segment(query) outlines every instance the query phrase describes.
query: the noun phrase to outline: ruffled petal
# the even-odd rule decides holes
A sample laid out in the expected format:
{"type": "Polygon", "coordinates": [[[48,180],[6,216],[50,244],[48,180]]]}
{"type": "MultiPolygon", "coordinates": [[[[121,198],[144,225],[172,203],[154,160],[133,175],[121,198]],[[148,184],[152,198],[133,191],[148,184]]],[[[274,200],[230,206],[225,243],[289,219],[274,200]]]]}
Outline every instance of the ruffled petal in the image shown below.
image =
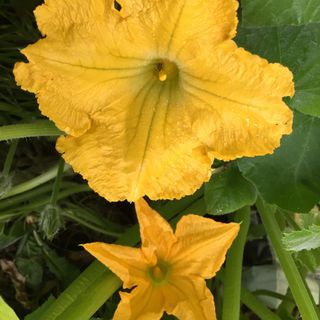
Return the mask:
{"type": "Polygon", "coordinates": [[[152,199],[166,198],[167,199],[180,198],[185,195],[194,193],[204,182],[209,180],[211,172],[212,155],[208,154],[206,148],[194,135],[191,130],[191,117],[179,100],[179,90],[172,89],[170,83],[159,84],[159,79],[146,81],[135,94],[131,88],[131,94],[123,96],[111,104],[104,110],[93,115],[91,129],[84,135],[77,138],[69,137],[58,139],[57,150],[64,154],[65,160],[69,163],[88,180],[90,186],[101,195],[112,201],[123,200],[134,201],[146,195],[152,199]]]}
{"type": "Polygon", "coordinates": [[[38,26],[46,37],[22,51],[29,60],[28,64],[18,63],[14,71],[18,85],[36,94],[42,113],[52,119],[58,127],[71,136],[59,139],[57,147],[67,161],[86,178],[93,189],[110,201],[125,200],[134,201],[146,195],[152,199],[175,199],[194,193],[210,177],[213,158],[230,159],[246,155],[251,156],[268,153],[278,146],[282,135],[290,132],[292,114],[281,100],[284,95],[292,95],[293,89],[290,71],[278,65],[270,65],[264,60],[249,54],[235,46],[229,39],[234,36],[237,22],[236,13],[238,0],[214,0],[210,1],[190,0],[169,1],[123,0],[116,2],[109,0],[88,0],[85,4],[80,0],[47,0],[35,12],[38,26]]]}
{"type": "Polygon", "coordinates": [[[291,133],[293,113],[281,99],[286,96],[292,96],[294,92],[292,73],[286,68],[279,64],[271,64],[259,57],[251,54],[229,41],[218,47],[212,49],[208,55],[200,54],[195,58],[189,59],[185,56],[186,62],[181,76],[185,93],[193,105],[198,104],[198,115],[193,125],[193,130],[202,142],[207,145],[215,157],[225,160],[229,160],[239,157],[261,155],[271,153],[279,146],[282,135],[291,133]]]}
{"type": "Polygon", "coordinates": [[[97,242],[95,243],[90,243],[83,245],[85,249],[102,263],[105,265],[123,281],[123,288],[130,288],[137,284],[142,285],[149,282],[148,281],[146,274],[147,274],[147,264],[142,253],[140,249],[117,245],[97,242]]]}
{"type": "Polygon", "coordinates": [[[182,274],[186,275],[195,274],[207,279],[213,277],[220,268],[224,261],[228,250],[239,231],[239,224],[235,223],[223,223],[217,222],[211,219],[201,217],[194,215],[188,215],[181,218],[177,225],[175,234],[178,240],[174,248],[172,248],[170,261],[173,266],[173,271],[174,275],[178,275],[182,274]]]}
{"type": "Polygon", "coordinates": [[[121,300],[115,313],[113,319],[116,320],[155,320],[160,319],[163,313],[164,309],[164,298],[161,291],[156,289],[150,285],[151,286],[140,286],[133,289],[131,293],[120,292],[121,300]]]}
{"type": "Polygon", "coordinates": [[[171,279],[170,283],[163,288],[164,294],[166,296],[165,305],[165,311],[169,314],[176,316],[179,320],[216,320],[214,300],[212,295],[205,282],[202,278],[193,276],[187,277],[176,277],[171,279]]]}

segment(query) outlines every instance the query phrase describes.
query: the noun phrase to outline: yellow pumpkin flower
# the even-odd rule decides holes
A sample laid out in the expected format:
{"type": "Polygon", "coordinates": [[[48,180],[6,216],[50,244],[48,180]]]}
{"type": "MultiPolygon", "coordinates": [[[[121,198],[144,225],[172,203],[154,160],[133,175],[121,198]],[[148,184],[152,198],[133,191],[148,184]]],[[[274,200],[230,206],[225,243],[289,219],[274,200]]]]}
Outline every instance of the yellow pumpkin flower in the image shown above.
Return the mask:
{"type": "Polygon", "coordinates": [[[142,248],[134,248],[111,244],[99,243],[84,244],[84,248],[114,272],[123,282],[123,288],[132,289],[131,293],[121,292],[121,301],[114,315],[114,320],[159,320],[164,312],[174,315],[180,319],[197,320],[212,320],[216,319],[213,297],[204,280],[213,277],[223,264],[226,253],[239,231],[239,224],[235,223],[225,224],[191,214],[181,218],[174,234],[170,225],[155,211],[151,209],[142,198],[135,203],[140,229],[142,248]]]}
{"type": "Polygon", "coordinates": [[[291,71],[279,64],[273,64],[238,47],[232,39],[236,35],[238,1],[234,0],[58,0],[46,0],[34,11],[38,26],[44,38],[22,50],[30,63],[17,63],[14,70],[17,83],[24,89],[35,93],[42,113],[54,121],[59,128],[69,135],[58,140],[57,149],[64,154],[64,159],[86,178],[93,189],[110,201],[125,200],[134,201],[146,195],[152,199],[166,198],[171,199],[191,194],[210,178],[213,158],[229,160],[244,156],[253,156],[271,153],[279,145],[281,136],[291,132],[292,113],[282,100],[283,96],[293,96],[294,90],[291,71]]]}

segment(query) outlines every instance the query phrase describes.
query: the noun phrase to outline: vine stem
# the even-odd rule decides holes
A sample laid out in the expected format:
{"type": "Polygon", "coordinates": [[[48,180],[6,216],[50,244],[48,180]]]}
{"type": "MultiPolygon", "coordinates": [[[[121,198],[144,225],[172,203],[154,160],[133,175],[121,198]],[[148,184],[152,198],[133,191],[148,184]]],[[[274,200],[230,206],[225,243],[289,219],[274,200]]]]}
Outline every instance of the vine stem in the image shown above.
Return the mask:
{"type": "Polygon", "coordinates": [[[222,320],[235,320],[239,319],[240,315],[240,306],[241,286],[242,266],[243,254],[250,222],[250,214],[251,212],[250,207],[244,207],[236,212],[235,216],[234,221],[241,223],[240,229],[239,233],[237,237],[234,241],[229,251],[227,256],[226,265],[223,284],[223,297],[222,320]]]}
{"type": "Polygon", "coordinates": [[[304,280],[300,273],[296,264],[293,258],[289,252],[285,250],[282,244],[282,233],[275,217],[277,210],[276,206],[273,206],[266,203],[261,199],[258,199],[256,204],[261,218],[270,240],[279,260],[279,261],[288,281],[292,294],[300,312],[302,319],[311,320],[320,320],[319,311],[304,280]]]}
{"type": "MultiPolygon", "coordinates": [[[[60,165],[57,165],[50,169],[46,172],[34,178],[13,187],[12,188],[9,192],[2,197],[2,199],[8,198],[13,196],[27,191],[37,187],[40,185],[45,183],[55,178],[57,174],[58,166],[60,165]]],[[[71,167],[65,164],[64,167],[64,172],[70,168],[71,167]]]]}
{"type": "Polygon", "coordinates": [[[241,301],[262,320],[281,320],[281,319],[278,315],[274,313],[269,309],[252,293],[243,287],[241,290],[241,301]]]}
{"type": "Polygon", "coordinates": [[[14,140],[10,145],[9,150],[7,154],[3,169],[2,173],[4,176],[8,176],[10,172],[12,165],[13,159],[17,148],[18,142],[20,140],[14,140]]]}
{"type": "Polygon", "coordinates": [[[5,141],[13,139],[46,136],[58,136],[64,133],[58,129],[51,121],[45,120],[41,120],[33,123],[21,124],[17,124],[5,126],[0,126],[0,141],[5,141]]]}
{"type": "Polygon", "coordinates": [[[57,204],[58,196],[60,191],[60,187],[64,171],[65,165],[63,158],[60,158],[58,165],[56,178],[53,187],[53,189],[50,201],[51,205],[55,205],[57,204]]]}

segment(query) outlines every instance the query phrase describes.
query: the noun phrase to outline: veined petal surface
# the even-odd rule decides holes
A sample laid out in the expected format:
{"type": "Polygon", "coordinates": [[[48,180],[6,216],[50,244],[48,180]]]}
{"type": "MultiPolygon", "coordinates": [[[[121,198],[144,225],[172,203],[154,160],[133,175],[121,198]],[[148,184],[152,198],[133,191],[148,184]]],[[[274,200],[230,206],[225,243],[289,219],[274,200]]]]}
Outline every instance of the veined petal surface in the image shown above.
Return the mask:
{"type": "Polygon", "coordinates": [[[170,259],[174,264],[173,274],[181,275],[197,274],[206,279],[213,277],[220,268],[225,260],[226,254],[236,236],[239,230],[239,224],[235,223],[228,223],[228,224],[217,222],[211,219],[205,218],[190,214],[181,218],[177,225],[175,235],[177,239],[176,245],[172,247],[170,259]]]}
{"type": "Polygon", "coordinates": [[[124,282],[123,284],[124,288],[130,288],[138,284],[142,284],[147,281],[145,281],[145,275],[147,267],[147,262],[144,257],[140,249],[123,246],[118,245],[96,242],[83,245],[86,250],[102,263],[106,265],[113,272],[124,282]]]}
{"type": "Polygon", "coordinates": [[[35,10],[36,20],[44,38],[22,50],[30,63],[18,63],[14,70],[17,82],[24,89],[35,93],[42,113],[55,122],[68,136],[58,139],[57,148],[76,171],[80,172],[94,190],[110,201],[127,200],[134,201],[146,195],[152,199],[175,199],[193,193],[211,176],[211,164],[214,158],[228,160],[244,156],[252,156],[270,153],[279,145],[281,136],[291,132],[292,113],[281,99],[285,96],[292,96],[294,91],[291,73],[279,64],[272,64],[237,47],[232,40],[236,33],[238,1],[234,0],[154,0],[120,0],[116,2],[109,0],[47,0],[35,10]]]}
{"type": "Polygon", "coordinates": [[[157,256],[154,262],[155,264],[158,259],[166,260],[168,258],[172,246],[177,240],[169,223],[150,207],[145,200],[141,199],[135,202],[135,206],[139,223],[140,229],[142,248],[146,255],[151,254],[151,260],[153,255],[157,256]]]}
{"type": "Polygon", "coordinates": [[[175,315],[179,320],[216,320],[215,307],[213,297],[204,280],[198,276],[180,277],[173,277],[169,284],[164,290],[166,297],[165,311],[169,314],[175,315]]]}
{"type": "Polygon", "coordinates": [[[113,318],[115,320],[160,320],[162,315],[164,311],[164,297],[161,290],[156,290],[151,284],[146,286],[140,286],[133,289],[129,294],[124,292],[120,292],[121,299],[113,318]]]}

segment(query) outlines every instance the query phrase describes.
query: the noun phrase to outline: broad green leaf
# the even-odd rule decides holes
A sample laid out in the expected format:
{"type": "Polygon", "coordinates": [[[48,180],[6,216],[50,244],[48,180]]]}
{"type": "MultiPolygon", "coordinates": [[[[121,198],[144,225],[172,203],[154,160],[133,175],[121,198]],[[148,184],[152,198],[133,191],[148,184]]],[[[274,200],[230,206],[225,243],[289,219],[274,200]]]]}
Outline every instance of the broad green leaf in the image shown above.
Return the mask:
{"type": "Polygon", "coordinates": [[[306,114],[320,117],[320,23],[300,26],[266,27],[252,28],[239,28],[238,35],[236,40],[238,44],[251,52],[259,55],[267,59],[271,62],[279,62],[287,67],[293,72],[296,92],[294,98],[287,101],[290,107],[306,114]]]}
{"type": "Polygon", "coordinates": [[[5,302],[1,296],[0,297],[0,320],[19,320],[19,319],[11,307],[5,302]]]}
{"type": "Polygon", "coordinates": [[[319,141],[320,133],[320,119],[304,115],[297,112],[294,118],[294,130],[292,134],[283,138],[281,146],[271,155],[252,158],[245,158],[238,160],[239,167],[244,176],[254,184],[262,196],[267,202],[275,204],[285,209],[300,212],[309,212],[312,208],[320,199],[320,145],[319,141]]]}
{"type": "Polygon", "coordinates": [[[291,25],[300,25],[315,22],[320,22],[320,4],[319,0],[241,0],[242,8],[242,23],[246,26],[268,26],[291,25]]]}
{"type": "Polygon", "coordinates": [[[256,193],[256,188],[247,180],[243,177],[235,165],[231,165],[222,170],[213,174],[209,182],[205,186],[205,200],[208,213],[216,215],[230,213],[247,205],[251,205],[255,203],[257,194],[256,193]]]}
{"type": "Polygon", "coordinates": [[[283,243],[286,249],[290,251],[295,251],[308,250],[315,249],[320,247],[320,226],[316,225],[311,225],[309,228],[290,232],[291,233],[285,233],[283,239],[283,243]]]}

